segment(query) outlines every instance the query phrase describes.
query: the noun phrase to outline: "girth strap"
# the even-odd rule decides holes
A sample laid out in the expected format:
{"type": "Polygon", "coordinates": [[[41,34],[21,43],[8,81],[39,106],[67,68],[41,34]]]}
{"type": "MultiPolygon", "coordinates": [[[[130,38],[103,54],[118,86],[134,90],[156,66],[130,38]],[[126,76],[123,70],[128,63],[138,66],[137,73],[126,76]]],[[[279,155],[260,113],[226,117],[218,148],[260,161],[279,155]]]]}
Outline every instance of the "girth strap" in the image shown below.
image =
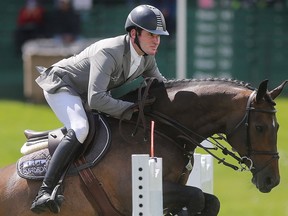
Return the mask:
{"type": "MultiPolygon", "coordinates": [[[[96,207],[94,204],[93,207],[98,211],[100,211],[99,215],[102,216],[122,216],[115,208],[112,204],[107,196],[107,195],[100,183],[90,168],[79,170],[79,174],[88,191],[96,204],[96,207]]],[[[81,156],[80,158],[75,161],[75,166],[77,167],[82,165],[86,163],[85,157],[81,156]]]]}

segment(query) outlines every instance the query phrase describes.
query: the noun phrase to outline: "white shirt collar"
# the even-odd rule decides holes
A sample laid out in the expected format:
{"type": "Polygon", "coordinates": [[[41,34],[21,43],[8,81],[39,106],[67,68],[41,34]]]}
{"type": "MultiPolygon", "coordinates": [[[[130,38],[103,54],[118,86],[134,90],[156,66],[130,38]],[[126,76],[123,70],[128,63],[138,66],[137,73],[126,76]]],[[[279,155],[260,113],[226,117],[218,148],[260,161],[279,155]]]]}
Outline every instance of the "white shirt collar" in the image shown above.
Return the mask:
{"type": "Polygon", "coordinates": [[[131,41],[130,40],[130,44],[131,56],[131,63],[136,60],[137,61],[141,61],[142,55],[140,55],[138,54],[133,46],[131,41]]]}
{"type": "Polygon", "coordinates": [[[134,73],[140,64],[142,57],[142,55],[139,55],[134,48],[131,41],[130,40],[130,45],[131,57],[130,68],[129,77],[134,73]]]}

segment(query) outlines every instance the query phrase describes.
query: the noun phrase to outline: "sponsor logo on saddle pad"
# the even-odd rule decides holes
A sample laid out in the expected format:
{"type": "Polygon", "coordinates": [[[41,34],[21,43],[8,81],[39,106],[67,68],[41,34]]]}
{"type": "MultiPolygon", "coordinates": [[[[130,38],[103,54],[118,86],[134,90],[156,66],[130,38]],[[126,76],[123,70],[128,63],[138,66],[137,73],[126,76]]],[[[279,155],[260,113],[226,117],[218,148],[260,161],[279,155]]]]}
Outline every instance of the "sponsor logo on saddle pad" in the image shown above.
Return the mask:
{"type": "Polygon", "coordinates": [[[39,179],[43,178],[47,170],[48,165],[49,163],[50,155],[48,151],[49,150],[42,150],[36,152],[32,154],[27,155],[19,159],[18,163],[17,164],[17,170],[20,177],[31,179],[39,179]]]}
{"type": "Polygon", "coordinates": [[[28,161],[22,163],[22,168],[23,174],[28,175],[41,175],[46,172],[46,160],[44,159],[38,159],[34,160],[28,161]]]}

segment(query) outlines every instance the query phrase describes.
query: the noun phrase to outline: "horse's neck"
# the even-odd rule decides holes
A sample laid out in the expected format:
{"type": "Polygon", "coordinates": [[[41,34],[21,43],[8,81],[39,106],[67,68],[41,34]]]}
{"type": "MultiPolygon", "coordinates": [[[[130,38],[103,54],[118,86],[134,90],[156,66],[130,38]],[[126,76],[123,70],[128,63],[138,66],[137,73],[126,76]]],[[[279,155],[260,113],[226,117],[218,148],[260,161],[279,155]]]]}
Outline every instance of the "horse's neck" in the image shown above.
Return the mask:
{"type": "Polygon", "coordinates": [[[236,109],[236,104],[234,98],[235,94],[229,94],[211,93],[207,92],[204,94],[186,91],[172,92],[168,92],[169,102],[165,101],[159,111],[164,113],[191,130],[205,137],[211,136],[216,133],[223,133],[225,129],[229,116],[232,116],[236,109]]]}

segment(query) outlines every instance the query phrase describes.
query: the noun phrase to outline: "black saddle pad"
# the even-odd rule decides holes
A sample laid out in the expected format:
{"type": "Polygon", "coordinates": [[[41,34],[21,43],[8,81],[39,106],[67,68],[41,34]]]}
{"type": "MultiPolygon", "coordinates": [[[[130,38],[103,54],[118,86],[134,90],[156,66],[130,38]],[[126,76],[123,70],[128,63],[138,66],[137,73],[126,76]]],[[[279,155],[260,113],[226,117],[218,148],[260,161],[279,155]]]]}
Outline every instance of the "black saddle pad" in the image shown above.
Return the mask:
{"type": "MultiPolygon", "coordinates": [[[[111,143],[111,134],[110,129],[106,120],[104,116],[99,116],[99,121],[97,125],[96,134],[90,145],[89,150],[83,155],[88,163],[76,168],[73,164],[68,171],[68,175],[73,175],[77,174],[81,170],[90,167],[95,166],[101,159],[105,155],[109,148],[111,143]]],[[[24,156],[19,159],[17,163],[17,171],[19,176],[26,179],[32,179],[34,180],[43,179],[48,168],[51,157],[48,149],[43,149],[30,154],[24,156]]]]}

